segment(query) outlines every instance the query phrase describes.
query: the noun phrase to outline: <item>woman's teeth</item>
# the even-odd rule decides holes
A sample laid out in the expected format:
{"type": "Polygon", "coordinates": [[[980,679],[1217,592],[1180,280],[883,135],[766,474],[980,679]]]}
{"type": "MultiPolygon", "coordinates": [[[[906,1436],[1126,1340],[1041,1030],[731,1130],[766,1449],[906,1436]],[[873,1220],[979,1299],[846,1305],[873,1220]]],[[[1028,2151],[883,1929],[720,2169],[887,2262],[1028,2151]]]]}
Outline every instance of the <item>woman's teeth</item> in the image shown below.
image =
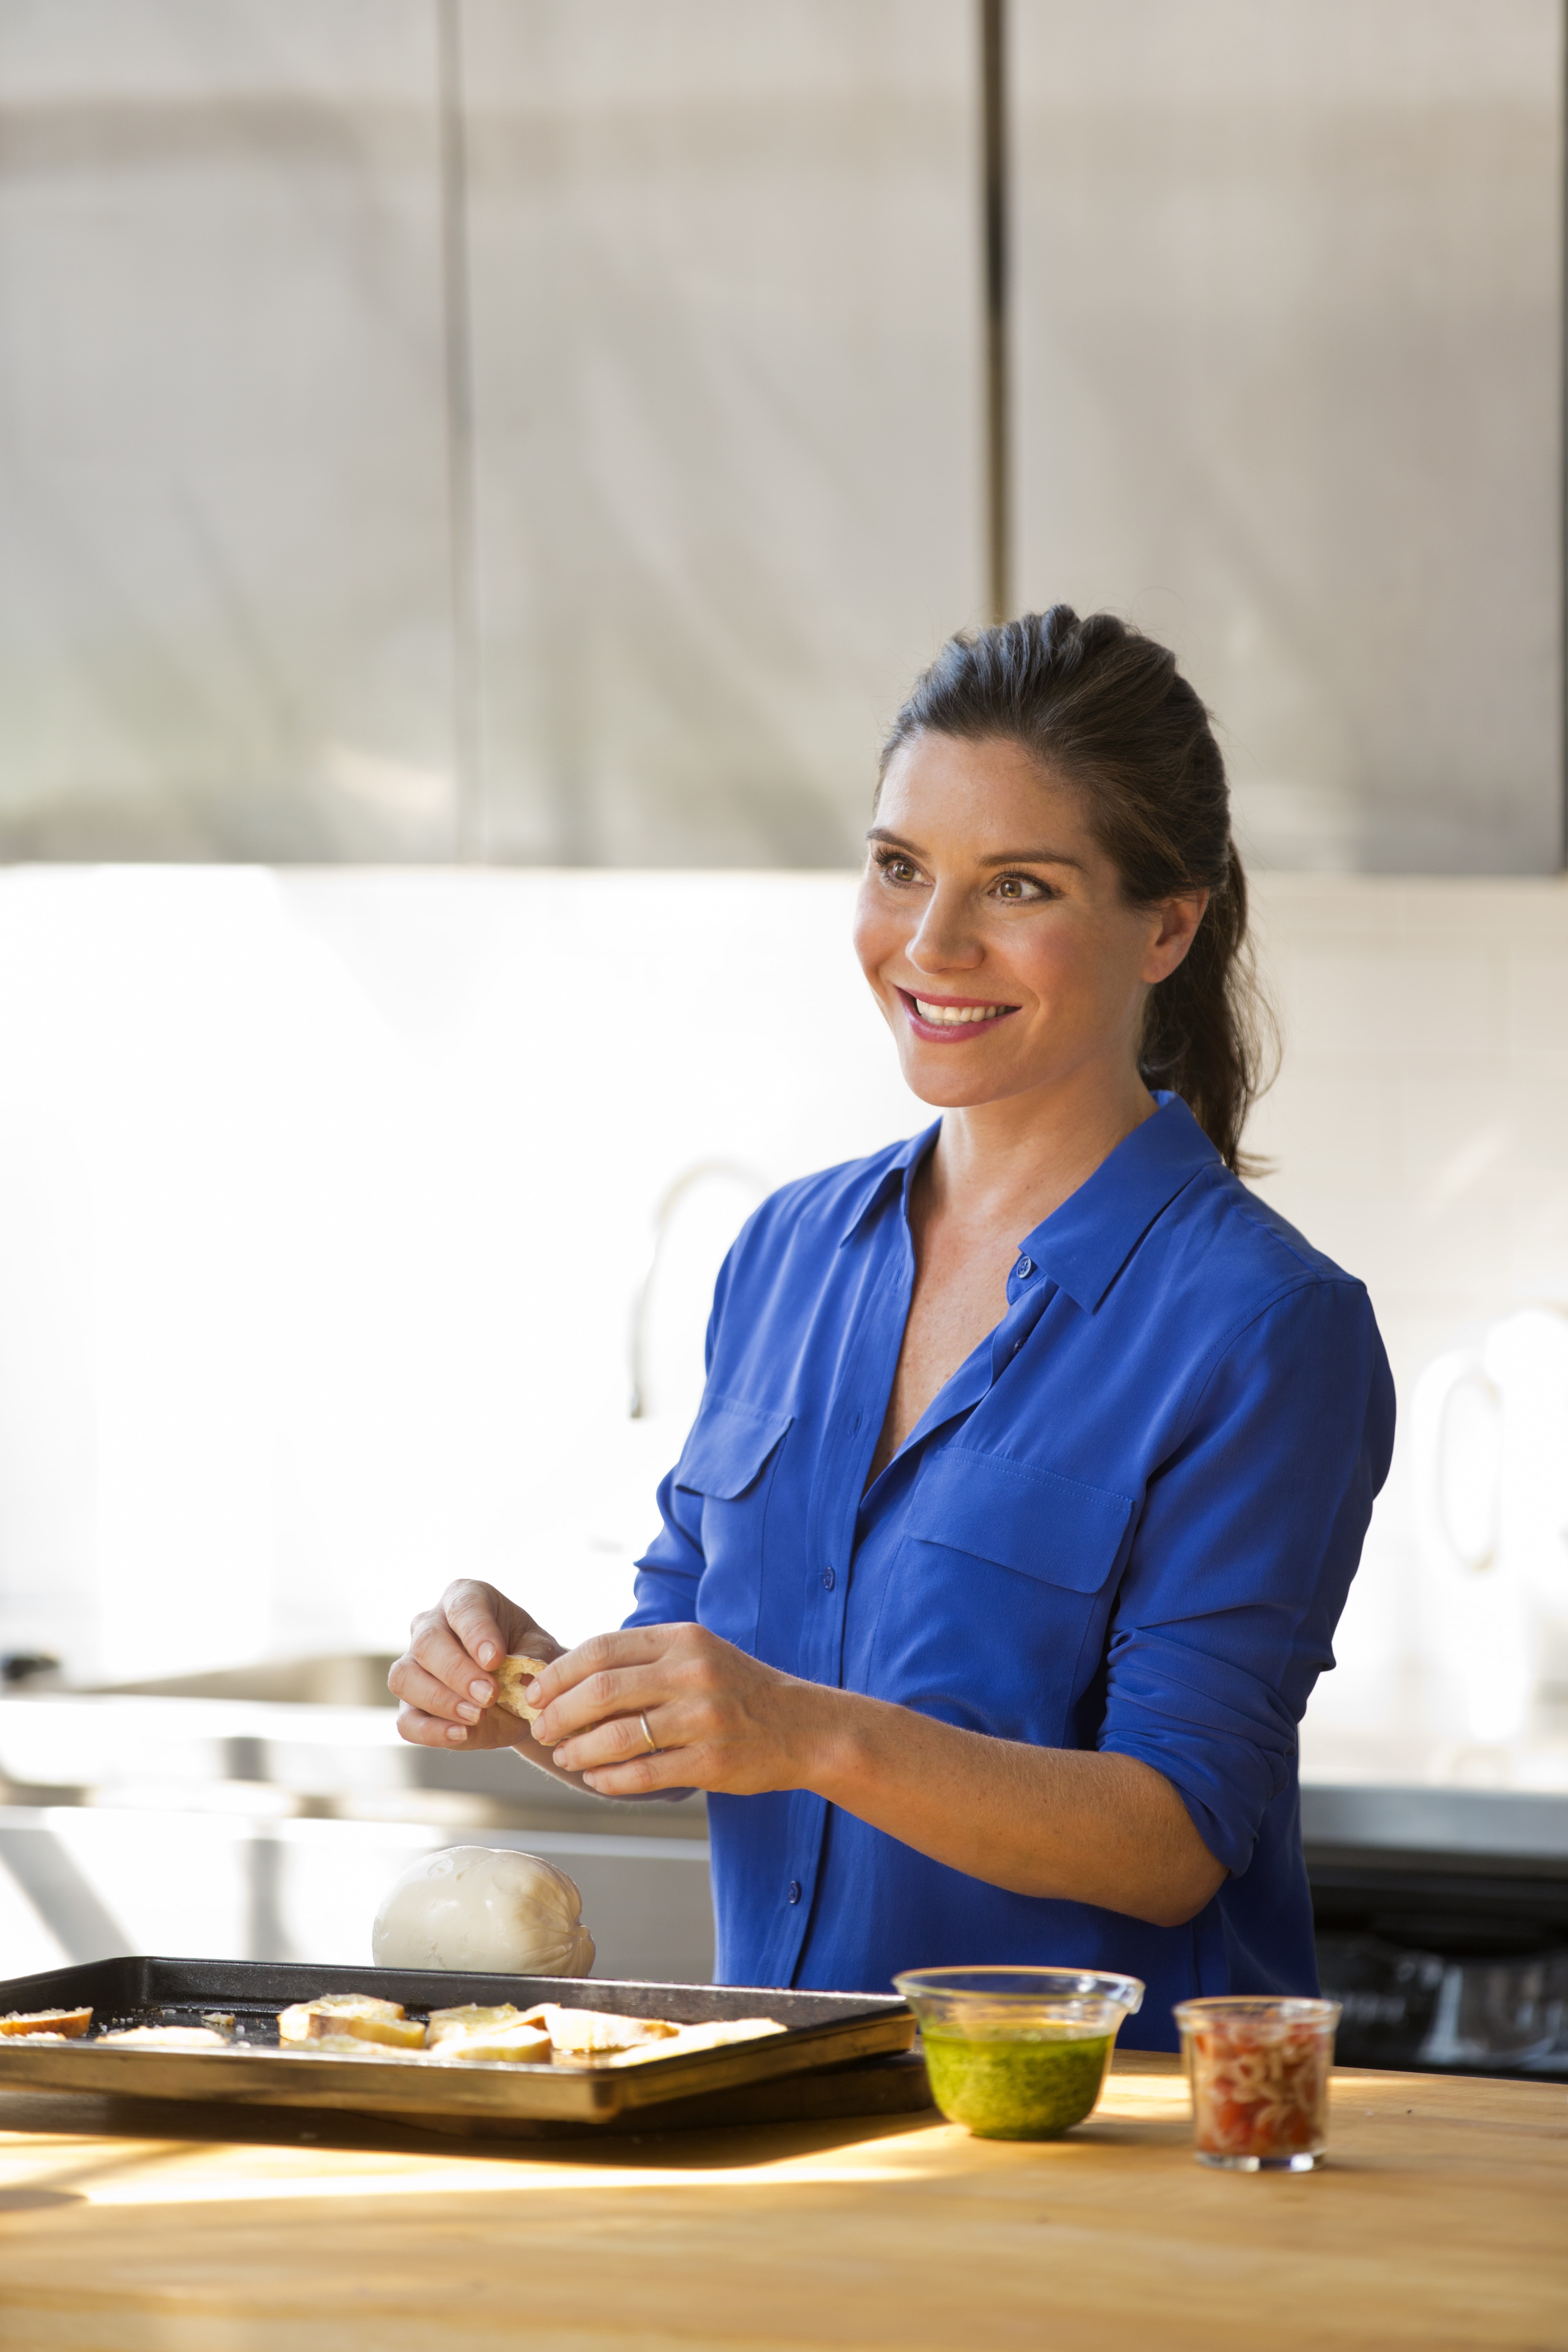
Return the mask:
{"type": "Polygon", "coordinates": [[[994,1017],[1007,1008],[998,1004],[963,1006],[946,1006],[931,1003],[916,997],[915,1002],[921,1019],[932,1025],[954,1025],[983,1022],[994,1017]]]}

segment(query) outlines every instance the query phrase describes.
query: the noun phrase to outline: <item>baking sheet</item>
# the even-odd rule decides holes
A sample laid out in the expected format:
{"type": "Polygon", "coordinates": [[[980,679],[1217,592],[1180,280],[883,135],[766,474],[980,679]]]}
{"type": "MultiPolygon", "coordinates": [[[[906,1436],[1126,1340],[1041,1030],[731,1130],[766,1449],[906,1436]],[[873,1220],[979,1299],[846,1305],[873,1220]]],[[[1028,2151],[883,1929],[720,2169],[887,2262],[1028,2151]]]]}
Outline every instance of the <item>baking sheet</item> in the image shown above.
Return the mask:
{"type": "Polygon", "coordinates": [[[337,2108],[434,2123],[437,2118],[594,2125],[680,2100],[704,2098],[910,2049],[915,2036],[912,2011],[891,1996],[136,1957],[80,1965],[0,1983],[0,2013],[90,2005],[93,2039],[62,2045],[0,2036],[0,2087],[274,2106],[337,2108]],[[329,1992],[373,1994],[402,2002],[413,2015],[468,2002],[531,2004],[544,2000],[683,2023],[766,2014],[786,2032],[728,2047],[602,2070],[476,2063],[419,2065],[373,2057],[299,2056],[279,2050],[275,2017],[283,2007],[329,1992]],[[102,2043],[95,2036],[111,2027],[146,2023],[196,2024],[210,2011],[233,2012],[244,2043],[234,2050],[182,2053],[102,2043]]]}

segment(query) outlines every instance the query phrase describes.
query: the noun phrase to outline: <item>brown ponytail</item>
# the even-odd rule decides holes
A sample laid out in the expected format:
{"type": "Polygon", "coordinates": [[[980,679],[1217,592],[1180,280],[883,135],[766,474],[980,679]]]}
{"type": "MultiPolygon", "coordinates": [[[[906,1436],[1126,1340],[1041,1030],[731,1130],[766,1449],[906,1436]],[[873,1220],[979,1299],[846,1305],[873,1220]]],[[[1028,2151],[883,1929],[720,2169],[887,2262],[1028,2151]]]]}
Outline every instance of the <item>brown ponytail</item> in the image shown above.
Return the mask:
{"type": "Polygon", "coordinates": [[[1118,866],[1128,899],[1142,906],[1199,887],[1210,897],[1187,958],[1149,994],[1139,1059],[1144,1080],[1181,1095],[1233,1171],[1258,1172],[1239,1146],[1251,1105],[1270,1081],[1278,1048],[1273,1017],[1258,987],[1248,930],[1247,881],[1231,835],[1225,764],[1204,706],[1168,651],[1110,614],[1082,619],[1060,604],[1047,611],[951,639],[913,688],[882,749],[881,773],[900,745],[925,731],[978,740],[994,736],[1020,741],[1048,770],[1084,795],[1095,837],[1118,866]]]}

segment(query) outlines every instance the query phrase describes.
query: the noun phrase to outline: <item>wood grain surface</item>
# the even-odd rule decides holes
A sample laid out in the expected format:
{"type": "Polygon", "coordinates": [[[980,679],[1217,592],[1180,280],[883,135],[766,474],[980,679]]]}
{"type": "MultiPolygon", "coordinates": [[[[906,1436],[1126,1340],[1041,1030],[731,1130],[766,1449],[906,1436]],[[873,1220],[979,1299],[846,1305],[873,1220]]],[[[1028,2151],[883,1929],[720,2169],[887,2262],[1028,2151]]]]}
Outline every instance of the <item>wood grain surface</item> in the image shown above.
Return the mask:
{"type": "Polygon", "coordinates": [[[1568,2097],[1563,2087],[1346,2072],[1335,2075],[1331,2163],[1310,2176],[1220,2175],[1194,2163],[1176,2061],[1124,2055],[1096,2116],[1066,2141],[1042,2146],[990,2144],[919,2119],[773,2126],[482,2150],[336,2116],[299,2120],[17,2093],[0,2102],[0,2345],[33,2352],[676,2352],[676,2347],[822,2352],[1089,2352],[1422,2347],[1424,2352],[1568,2352],[1568,2097]]]}

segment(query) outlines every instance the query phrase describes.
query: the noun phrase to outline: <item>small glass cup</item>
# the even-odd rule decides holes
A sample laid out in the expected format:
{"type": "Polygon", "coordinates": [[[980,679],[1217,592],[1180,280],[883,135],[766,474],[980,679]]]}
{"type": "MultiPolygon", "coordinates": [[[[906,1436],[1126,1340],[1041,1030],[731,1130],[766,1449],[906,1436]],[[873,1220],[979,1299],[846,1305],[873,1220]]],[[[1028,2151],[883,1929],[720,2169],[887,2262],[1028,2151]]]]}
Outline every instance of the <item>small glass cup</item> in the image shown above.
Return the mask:
{"type": "Polygon", "coordinates": [[[1193,2104],[1197,2159],[1207,2166],[1237,2170],[1311,2170],[1326,2143],[1329,2081],[1341,2003],[1324,1999],[1236,1996],[1195,1999],[1174,2006],[1193,2104]]]}
{"type": "Polygon", "coordinates": [[[1145,1987],[1135,1979],[1060,1968],[977,1966],[911,1971],[894,1977],[894,1985],[916,2011],[934,2100],[944,2116],[979,2137],[1025,2140],[1056,2138],[1086,2118],[1099,2100],[1120,2023],[1141,2006],[1145,1987]]]}

